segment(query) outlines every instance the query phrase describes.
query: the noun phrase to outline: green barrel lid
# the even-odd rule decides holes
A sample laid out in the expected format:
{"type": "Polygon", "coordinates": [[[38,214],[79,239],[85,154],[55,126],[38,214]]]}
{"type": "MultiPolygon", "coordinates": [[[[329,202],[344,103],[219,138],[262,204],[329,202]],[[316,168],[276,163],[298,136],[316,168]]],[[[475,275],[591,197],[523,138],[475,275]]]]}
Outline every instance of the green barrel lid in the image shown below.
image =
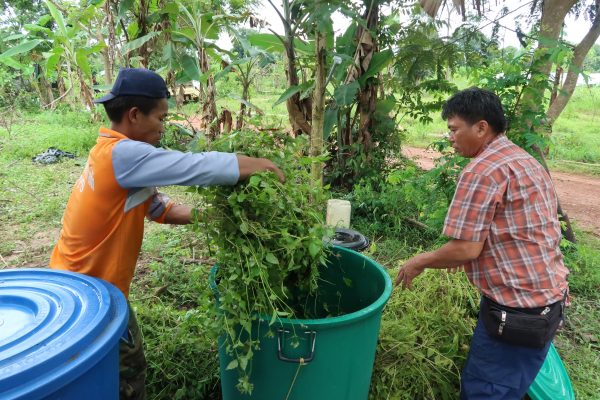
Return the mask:
{"type": "Polygon", "coordinates": [[[575,396],[573,390],[569,377],[560,357],[553,344],[551,345],[545,361],[536,378],[530,387],[528,393],[529,397],[533,400],[553,400],[557,399],[566,400],[574,400],[575,396]]]}

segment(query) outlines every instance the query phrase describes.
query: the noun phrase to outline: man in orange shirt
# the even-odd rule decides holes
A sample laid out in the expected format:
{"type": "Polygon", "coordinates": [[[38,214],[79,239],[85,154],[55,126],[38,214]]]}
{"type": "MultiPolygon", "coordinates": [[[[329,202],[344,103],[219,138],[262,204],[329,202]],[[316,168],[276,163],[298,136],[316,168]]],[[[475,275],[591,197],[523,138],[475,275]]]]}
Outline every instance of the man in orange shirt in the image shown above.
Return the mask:
{"type": "Polygon", "coordinates": [[[452,240],[437,250],[417,255],[406,262],[400,270],[395,283],[410,287],[413,279],[427,268],[443,268],[463,266],[469,279],[482,294],[481,308],[461,380],[461,400],[521,400],[541,368],[558,326],[562,323],[568,271],[559,248],[561,233],[557,212],[557,198],[550,178],[542,166],[530,155],[509,140],[504,133],[507,125],[500,99],[491,92],[476,88],[470,88],[457,93],[448,100],[443,109],[442,117],[448,121],[449,139],[457,153],[472,160],[461,173],[453,200],[448,211],[443,232],[452,240]]]}
{"type": "MultiPolygon", "coordinates": [[[[63,225],[58,242],[53,250],[50,263],[50,268],[74,271],[101,278],[116,285],[127,297],[142,242],[145,218],[161,223],[176,224],[189,224],[192,220],[192,208],[174,203],[165,195],[157,191],[156,186],[179,185],[233,185],[259,171],[271,171],[277,174],[282,182],[285,178],[279,168],[269,160],[222,152],[186,153],[156,148],[164,131],[163,122],[167,115],[169,93],[162,77],[147,69],[121,69],[110,93],[95,102],[103,104],[111,123],[111,129],[101,128],[96,144],[91,150],[84,171],[72,190],[63,217],[63,225]]],[[[120,346],[120,398],[125,399],[144,399],[146,366],[140,334],[135,315],[130,307],[129,330],[130,341],[120,346]]]]}

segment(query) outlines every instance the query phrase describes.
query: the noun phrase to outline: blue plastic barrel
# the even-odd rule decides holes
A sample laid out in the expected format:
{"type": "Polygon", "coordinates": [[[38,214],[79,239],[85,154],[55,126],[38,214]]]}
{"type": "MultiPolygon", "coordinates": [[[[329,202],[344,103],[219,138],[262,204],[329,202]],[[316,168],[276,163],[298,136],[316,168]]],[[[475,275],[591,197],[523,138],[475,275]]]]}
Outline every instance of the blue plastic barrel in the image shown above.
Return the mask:
{"type": "Polygon", "coordinates": [[[128,307],[123,294],[114,286],[102,280],[75,273],[45,269],[15,269],[0,271],[0,399],[62,399],[67,400],[118,399],[119,385],[118,352],[120,339],[126,328],[128,317],[128,307]]]}

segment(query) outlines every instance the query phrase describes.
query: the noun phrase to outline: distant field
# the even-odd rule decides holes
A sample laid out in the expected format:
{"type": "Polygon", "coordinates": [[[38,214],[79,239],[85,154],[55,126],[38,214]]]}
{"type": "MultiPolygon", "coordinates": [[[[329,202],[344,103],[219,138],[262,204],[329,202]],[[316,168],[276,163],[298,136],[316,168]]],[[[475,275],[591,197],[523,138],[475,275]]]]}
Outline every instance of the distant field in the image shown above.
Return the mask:
{"type": "Polygon", "coordinates": [[[567,160],[600,164],[600,86],[591,88],[580,86],[576,90],[567,106],[555,124],[553,133],[554,139],[554,146],[551,153],[552,158],[559,160],[567,160]]]}
{"type": "MultiPolygon", "coordinates": [[[[563,162],[563,160],[583,163],[600,164],[600,87],[589,88],[581,85],[576,90],[569,103],[555,124],[553,133],[550,160],[564,166],[571,165],[574,169],[587,167],[573,163],[563,162]]],[[[442,136],[447,130],[445,123],[438,114],[432,116],[434,121],[430,124],[425,125],[417,121],[407,120],[402,121],[401,125],[407,130],[407,145],[419,147],[425,147],[442,136]]],[[[586,168],[600,168],[592,165],[586,168]]]]}

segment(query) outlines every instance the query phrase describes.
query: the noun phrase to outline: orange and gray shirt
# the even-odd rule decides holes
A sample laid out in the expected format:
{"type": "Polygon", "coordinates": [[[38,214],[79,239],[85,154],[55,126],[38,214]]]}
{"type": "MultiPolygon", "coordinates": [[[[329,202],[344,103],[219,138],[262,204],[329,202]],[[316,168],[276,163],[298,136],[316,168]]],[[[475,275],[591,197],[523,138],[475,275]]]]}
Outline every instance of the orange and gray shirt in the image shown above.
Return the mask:
{"type": "Polygon", "coordinates": [[[53,251],[50,262],[51,268],[77,272],[101,278],[116,285],[127,297],[142,242],[145,217],[162,224],[173,203],[168,197],[157,191],[156,186],[179,185],[190,186],[235,185],[239,178],[239,169],[236,155],[232,153],[209,152],[203,153],[187,153],[158,149],[146,143],[132,140],[113,130],[101,128],[97,142],[90,152],[84,171],[73,188],[63,216],[63,225],[58,242],[53,251]]]}

